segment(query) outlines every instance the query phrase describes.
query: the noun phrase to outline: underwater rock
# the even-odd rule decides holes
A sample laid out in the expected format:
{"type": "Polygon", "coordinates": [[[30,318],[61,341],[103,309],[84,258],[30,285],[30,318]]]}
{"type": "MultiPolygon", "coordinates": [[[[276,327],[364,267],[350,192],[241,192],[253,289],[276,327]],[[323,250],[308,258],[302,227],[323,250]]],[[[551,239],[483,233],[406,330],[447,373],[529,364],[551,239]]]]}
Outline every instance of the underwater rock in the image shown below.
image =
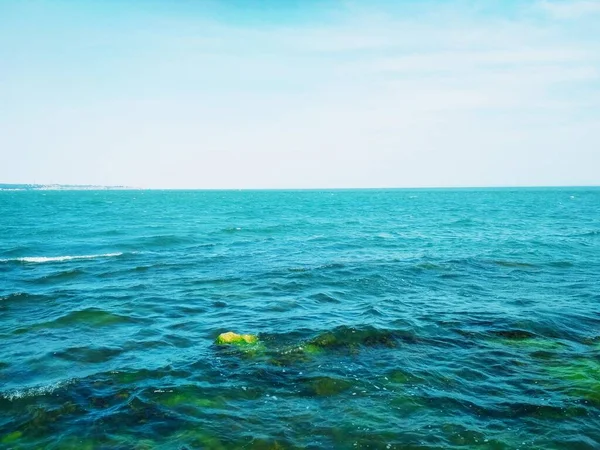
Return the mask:
{"type": "Polygon", "coordinates": [[[228,447],[216,436],[200,428],[193,429],[189,429],[179,432],[175,435],[176,441],[185,442],[186,445],[179,448],[194,449],[199,448],[209,450],[224,450],[228,447]]]}
{"type": "Polygon", "coordinates": [[[15,442],[21,438],[22,436],[22,432],[20,431],[15,431],[6,435],[0,439],[0,443],[3,444],[11,444],[15,442]]]}
{"type": "Polygon", "coordinates": [[[98,441],[91,439],[83,439],[80,437],[68,437],[64,438],[61,438],[58,442],[53,448],[60,450],[70,450],[74,449],[81,450],[93,450],[98,448],[98,441]]]}
{"type": "Polygon", "coordinates": [[[351,388],[353,383],[343,379],[338,379],[324,376],[310,379],[307,380],[306,388],[305,392],[309,395],[314,396],[331,396],[339,394],[351,388]]]}
{"type": "Polygon", "coordinates": [[[242,446],[251,450],[283,450],[293,448],[290,444],[285,445],[281,444],[277,441],[271,441],[263,439],[257,439],[255,438],[248,444],[242,446]]]}
{"type": "Polygon", "coordinates": [[[595,405],[600,405],[600,362],[594,358],[582,358],[569,361],[563,361],[558,365],[551,365],[546,367],[546,371],[552,378],[561,383],[557,387],[569,395],[591,403],[595,405]]]}
{"type": "Polygon", "coordinates": [[[441,430],[444,434],[448,442],[453,446],[474,446],[486,442],[486,436],[480,432],[475,430],[471,430],[461,425],[450,423],[442,425],[441,430]]]}
{"type": "Polygon", "coordinates": [[[397,335],[391,331],[385,330],[380,330],[373,327],[355,328],[341,326],[329,332],[322,333],[309,342],[305,347],[310,353],[317,353],[319,349],[338,349],[355,350],[360,347],[384,347],[393,348],[397,346],[397,335]]]}
{"type": "Polygon", "coordinates": [[[514,340],[519,340],[536,338],[538,336],[534,333],[530,332],[526,330],[516,329],[510,330],[501,330],[493,332],[494,335],[504,338],[514,340]]]}
{"type": "Polygon", "coordinates": [[[176,408],[182,408],[199,409],[224,407],[225,403],[222,398],[208,395],[207,392],[195,386],[185,386],[177,388],[161,389],[150,388],[147,392],[148,399],[153,403],[169,409],[176,408]]]}
{"type": "Polygon", "coordinates": [[[496,342],[501,345],[524,351],[530,352],[530,355],[536,358],[543,359],[549,359],[555,357],[557,353],[566,349],[566,345],[558,341],[546,338],[538,337],[534,338],[510,339],[506,338],[498,339],[496,342]]]}
{"type": "Polygon", "coordinates": [[[423,381],[421,378],[407,371],[402,370],[398,369],[394,370],[387,374],[386,381],[389,381],[393,383],[402,385],[418,383],[423,381]]]}
{"type": "Polygon", "coordinates": [[[305,353],[311,355],[318,355],[322,353],[323,349],[320,347],[316,345],[311,344],[307,344],[301,347],[300,347],[303,351],[305,353]]]}
{"type": "Polygon", "coordinates": [[[254,344],[258,343],[258,337],[255,335],[246,334],[244,335],[240,335],[233,332],[227,332],[219,335],[216,340],[215,343],[219,345],[241,345],[254,344]]]}

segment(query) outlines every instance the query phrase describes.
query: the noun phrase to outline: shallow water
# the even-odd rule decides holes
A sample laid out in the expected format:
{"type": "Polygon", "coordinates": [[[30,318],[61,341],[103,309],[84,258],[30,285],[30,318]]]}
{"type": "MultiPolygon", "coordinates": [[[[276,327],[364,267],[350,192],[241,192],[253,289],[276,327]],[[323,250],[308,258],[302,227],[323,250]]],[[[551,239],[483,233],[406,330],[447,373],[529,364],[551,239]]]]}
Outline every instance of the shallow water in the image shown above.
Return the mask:
{"type": "Polygon", "coordinates": [[[460,448],[503,449],[600,449],[600,188],[551,189],[292,191],[0,191],[0,448],[163,449],[263,449],[308,448],[433,449],[460,448]],[[242,348],[214,345],[215,337],[226,331],[257,334],[260,343],[242,348]]]}

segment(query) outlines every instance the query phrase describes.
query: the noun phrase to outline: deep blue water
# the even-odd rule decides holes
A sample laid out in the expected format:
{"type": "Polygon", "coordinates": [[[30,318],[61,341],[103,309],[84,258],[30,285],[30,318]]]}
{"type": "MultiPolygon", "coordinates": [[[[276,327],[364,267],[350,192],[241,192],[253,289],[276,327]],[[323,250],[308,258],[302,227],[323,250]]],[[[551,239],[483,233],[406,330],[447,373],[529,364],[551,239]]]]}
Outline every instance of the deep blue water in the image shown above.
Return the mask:
{"type": "Polygon", "coordinates": [[[600,188],[540,189],[266,191],[0,191],[0,448],[162,449],[299,448],[442,449],[451,448],[514,449],[600,449],[600,188]],[[225,331],[258,335],[259,344],[243,347],[215,345],[216,336],[225,331]]]}

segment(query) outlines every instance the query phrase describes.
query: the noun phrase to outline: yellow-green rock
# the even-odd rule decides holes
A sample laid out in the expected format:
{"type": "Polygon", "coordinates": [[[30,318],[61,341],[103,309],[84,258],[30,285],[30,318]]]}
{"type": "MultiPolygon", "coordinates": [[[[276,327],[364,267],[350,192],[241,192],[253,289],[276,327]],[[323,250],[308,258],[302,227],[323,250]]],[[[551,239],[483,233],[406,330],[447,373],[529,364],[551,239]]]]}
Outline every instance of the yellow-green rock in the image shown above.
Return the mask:
{"type": "Polygon", "coordinates": [[[243,335],[237,334],[233,332],[227,332],[219,335],[216,340],[216,344],[221,345],[241,345],[254,344],[258,343],[258,337],[254,335],[247,334],[243,335]]]}

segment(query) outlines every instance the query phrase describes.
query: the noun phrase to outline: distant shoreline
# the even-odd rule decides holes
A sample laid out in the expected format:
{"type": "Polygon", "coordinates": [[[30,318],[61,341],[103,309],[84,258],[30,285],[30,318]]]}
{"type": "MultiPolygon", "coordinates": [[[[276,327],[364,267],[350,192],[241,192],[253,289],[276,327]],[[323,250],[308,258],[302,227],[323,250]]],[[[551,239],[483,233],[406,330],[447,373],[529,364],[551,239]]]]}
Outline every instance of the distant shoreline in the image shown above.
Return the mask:
{"type": "Polygon", "coordinates": [[[124,186],[108,186],[86,185],[71,185],[51,184],[47,185],[43,184],[0,184],[0,191],[42,191],[71,190],[78,191],[111,190],[135,190],[140,188],[124,186]]]}
{"type": "Polygon", "coordinates": [[[366,190],[370,191],[401,190],[413,191],[436,190],[533,190],[537,189],[541,190],[564,189],[591,189],[600,188],[600,185],[582,185],[528,186],[434,186],[412,187],[326,187],[304,188],[185,188],[175,188],[116,186],[86,185],[71,185],[51,184],[47,185],[39,184],[4,184],[0,183],[0,191],[113,191],[131,190],[156,191],[212,191],[216,192],[247,191],[296,191],[300,192],[305,191],[357,191],[366,190]]]}

